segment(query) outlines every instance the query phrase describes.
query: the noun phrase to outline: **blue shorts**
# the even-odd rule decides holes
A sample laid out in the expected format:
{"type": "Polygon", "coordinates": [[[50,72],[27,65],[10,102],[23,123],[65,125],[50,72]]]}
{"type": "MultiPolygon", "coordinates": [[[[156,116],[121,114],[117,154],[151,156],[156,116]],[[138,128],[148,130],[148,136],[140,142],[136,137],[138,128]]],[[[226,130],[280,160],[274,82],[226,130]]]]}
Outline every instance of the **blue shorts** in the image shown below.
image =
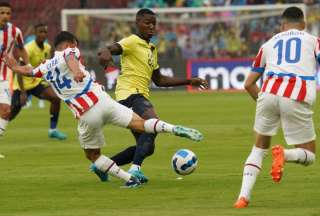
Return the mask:
{"type": "MultiPolygon", "coordinates": [[[[148,109],[153,108],[153,106],[149,100],[145,98],[142,94],[135,94],[131,95],[127,98],[123,100],[117,101],[121,104],[131,109],[140,116],[144,116],[143,115],[148,109]]],[[[156,117],[155,115],[154,117],[156,117]]]]}

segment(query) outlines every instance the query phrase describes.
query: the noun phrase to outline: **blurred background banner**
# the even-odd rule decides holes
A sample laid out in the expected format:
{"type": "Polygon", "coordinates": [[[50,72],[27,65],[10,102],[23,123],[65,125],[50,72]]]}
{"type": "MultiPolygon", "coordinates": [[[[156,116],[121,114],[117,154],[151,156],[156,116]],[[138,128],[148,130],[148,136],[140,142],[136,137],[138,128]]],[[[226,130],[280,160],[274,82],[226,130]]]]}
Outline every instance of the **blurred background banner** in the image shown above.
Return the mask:
{"type": "MultiPolygon", "coordinates": [[[[187,73],[187,78],[193,77],[197,77],[205,79],[208,81],[210,90],[242,90],[244,89],[243,85],[246,77],[250,72],[253,59],[249,58],[240,58],[238,59],[192,59],[188,60],[187,73]]],[[[196,90],[191,87],[188,87],[188,90],[196,90]]]]}

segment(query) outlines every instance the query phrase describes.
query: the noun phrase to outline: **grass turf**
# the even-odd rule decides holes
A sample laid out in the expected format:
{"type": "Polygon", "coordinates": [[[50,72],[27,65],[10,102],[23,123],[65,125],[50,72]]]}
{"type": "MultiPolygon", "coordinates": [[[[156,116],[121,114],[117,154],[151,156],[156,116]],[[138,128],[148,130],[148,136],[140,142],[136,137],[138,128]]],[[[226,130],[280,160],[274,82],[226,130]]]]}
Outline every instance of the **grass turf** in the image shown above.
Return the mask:
{"type": "MultiPolygon", "coordinates": [[[[281,184],[274,184],[269,175],[271,160],[271,154],[264,160],[264,168],[258,179],[249,208],[239,210],[232,207],[240,188],[243,164],[254,142],[252,130],[255,108],[255,104],[245,93],[218,93],[190,94],[183,92],[153,92],[151,99],[159,116],[167,121],[197,128],[206,136],[203,142],[198,143],[165,134],[158,135],[155,154],[144,162],[143,170],[150,179],[149,183],[137,189],[119,189],[123,182],[113,177],[109,183],[102,183],[88,170],[89,164],[78,144],[76,130],[76,121],[64,105],[60,117],[59,128],[69,136],[65,142],[47,139],[47,128],[49,123],[48,106],[44,109],[37,108],[35,103],[31,109],[26,109],[10,124],[5,136],[0,139],[0,153],[6,154],[6,158],[0,161],[0,216],[116,216],[165,215],[169,216],[184,215],[193,216],[212,215],[216,216],[263,215],[290,216],[299,215],[320,216],[320,196],[319,189],[320,183],[319,162],[310,167],[304,167],[294,164],[287,164],[281,184]],[[198,169],[191,175],[179,180],[171,167],[171,156],[180,148],[190,149],[196,153],[199,159],[198,169]]],[[[129,131],[112,126],[105,126],[105,135],[107,144],[102,151],[110,156],[135,142],[129,131]]],[[[272,139],[274,144],[285,143],[281,134],[272,139]]],[[[318,132],[320,115],[315,113],[315,125],[318,132]]]]}

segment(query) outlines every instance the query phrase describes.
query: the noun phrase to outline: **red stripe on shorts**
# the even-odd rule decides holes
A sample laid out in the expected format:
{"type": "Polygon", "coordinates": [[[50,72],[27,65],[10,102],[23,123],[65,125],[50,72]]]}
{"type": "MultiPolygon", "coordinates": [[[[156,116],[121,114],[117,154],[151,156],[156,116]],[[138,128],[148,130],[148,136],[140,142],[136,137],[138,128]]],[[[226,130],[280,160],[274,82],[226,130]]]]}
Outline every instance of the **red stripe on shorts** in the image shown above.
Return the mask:
{"type": "Polygon", "coordinates": [[[280,86],[281,85],[283,81],[283,77],[278,77],[280,78],[277,78],[272,87],[270,91],[270,93],[275,94],[277,94],[278,90],[279,90],[280,86]]]}
{"type": "Polygon", "coordinates": [[[303,101],[305,99],[306,95],[306,81],[304,80],[302,80],[302,83],[301,88],[298,95],[297,100],[298,101],[303,101]]]}
{"type": "Polygon", "coordinates": [[[86,93],[89,98],[90,98],[94,105],[95,104],[98,102],[98,97],[92,92],[88,92],[86,93]]]}
{"type": "Polygon", "coordinates": [[[290,97],[293,91],[296,81],[296,77],[290,77],[289,82],[288,80],[288,84],[284,92],[283,96],[286,97],[290,97]]]}
{"type": "Polygon", "coordinates": [[[83,109],[84,110],[88,110],[89,108],[89,104],[81,97],[79,97],[75,99],[81,106],[83,109]]]}

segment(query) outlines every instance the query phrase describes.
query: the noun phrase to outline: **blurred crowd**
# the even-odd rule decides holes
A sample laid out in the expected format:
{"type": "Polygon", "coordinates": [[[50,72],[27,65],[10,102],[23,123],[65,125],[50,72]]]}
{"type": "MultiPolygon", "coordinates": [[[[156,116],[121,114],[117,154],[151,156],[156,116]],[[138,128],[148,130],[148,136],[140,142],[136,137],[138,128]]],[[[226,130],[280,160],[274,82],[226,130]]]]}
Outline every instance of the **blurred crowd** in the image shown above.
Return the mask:
{"type": "MultiPolygon", "coordinates": [[[[158,15],[157,35],[151,40],[158,46],[159,60],[176,59],[203,58],[228,58],[251,57],[255,56],[260,46],[273,35],[279,31],[279,25],[281,9],[278,16],[262,17],[241,20],[241,17],[248,15],[248,12],[213,12],[189,14],[187,13],[158,15]],[[198,23],[187,21],[199,19],[198,23]],[[168,19],[178,22],[168,22],[168,19]],[[180,22],[178,21],[185,20],[185,22],[180,22]]],[[[78,16],[71,26],[77,26],[74,30],[80,38],[84,47],[91,48],[97,48],[114,43],[134,32],[134,17],[115,17],[99,19],[98,17],[78,16]]],[[[319,35],[320,23],[319,5],[317,0],[294,1],[274,0],[229,0],[225,1],[219,0],[136,0],[127,2],[127,7],[146,7],[150,8],[165,7],[191,7],[214,6],[239,5],[260,4],[291,3],[305,3],[309,5],[308,18],[308,27],[314,34],[319,35]]]]}
{"type": "MultiPolygon", "coordinates": [[[[213,13],[181,14],[172,14],[158,15],[157,35],[151,40],[158,46],[159,59],[165,60],[170,59],[209,58],[227,58],[252,57],[256,55],[259,48],[263,43],[279,31],[279,23],[280,19],[279,15],[240,20],[242,16],[246,16],[247,12],[218,12],[213,13]],[[166,22],[167,18],[173,20],[186,20],[182,23],[174,23],[166,22]],[[188,20],[194,20],[200,19],[199,23],[188,22],[188,20]],[[213,21],[206,22],[206,18],[213,21]]],[[[131,21],[126,21],[111,19],[90,18],[87,16],[78,16],[78,23],[85,23],[80,19],[84,19],[92,24],[88,25],[96,27],[87,30],[87,34],[78,34],[80,38],[87,46],[96,48],[114,43],[134,32],[134,19],[132,16],[131,21]]],[[[308,28],[314,35],[319,35],[320,23],[319,5],[315,5],[309,8],[308,15],[308,28]]],[[[78,29],[83,30],[87,24],[78,26],[78,29]]],[[[281,14],[281,9],[278,13],[281,14]]]]}
{"type": "MultiPolygon", "coordinates": [[[[192,58],[206,58],[251,57],[255,55],[260,45],[275,33],[279,31],[279,16],[258,16],[265,11],[259,11],[256,18],[245,19],[246,15],[253,15],[246,12],[212,12],[188,14],[188,13],[158,15],[157,35],[152,39],[157,45],[160,59],[166,59],[181,58],[185,59],[192,58]]],[[[11,0],[14,10],[13,22],[21,28],[25,36],[32,34],[32,26],[37,23],[42,22],[48,24],[49,28],[49,43],[53,38],[55,33],[61,29],[60,25],[61,17],[61,9],[66,8],[119,8],[148,7],[152,8],[157,7],[195,7],[241,5],[287,3],[304,3],[308,5],[308,30],[316,35],[320,35],[320,0],[224,0],[159,0],[80,0],[76,1],[62,0],[26,0],[22,1],[18,0],[11,0]],[[31,8],[31,10],[25,10],[26,7],[31,8]]],[[[113,43],[134,32],[134,16],[122,16],[101,17],[82,15],[68,18],[68,29],[73,32],[79,37],[85,56],[95,58],[94,51],[100,47],[113,43]]]]}
{"type": "Polygon", "coordinates": [[[292,3],[303,3],[310,4],[319,3],[320,1],[318,0],[133,0],[135,1],[128,2],[128,7],[145,7],[152,8],[175,7],[200,7],[215,6],[238,5],[244,5],[265,4],[276,4],[281,3],[279,4],[292,3]]]}

